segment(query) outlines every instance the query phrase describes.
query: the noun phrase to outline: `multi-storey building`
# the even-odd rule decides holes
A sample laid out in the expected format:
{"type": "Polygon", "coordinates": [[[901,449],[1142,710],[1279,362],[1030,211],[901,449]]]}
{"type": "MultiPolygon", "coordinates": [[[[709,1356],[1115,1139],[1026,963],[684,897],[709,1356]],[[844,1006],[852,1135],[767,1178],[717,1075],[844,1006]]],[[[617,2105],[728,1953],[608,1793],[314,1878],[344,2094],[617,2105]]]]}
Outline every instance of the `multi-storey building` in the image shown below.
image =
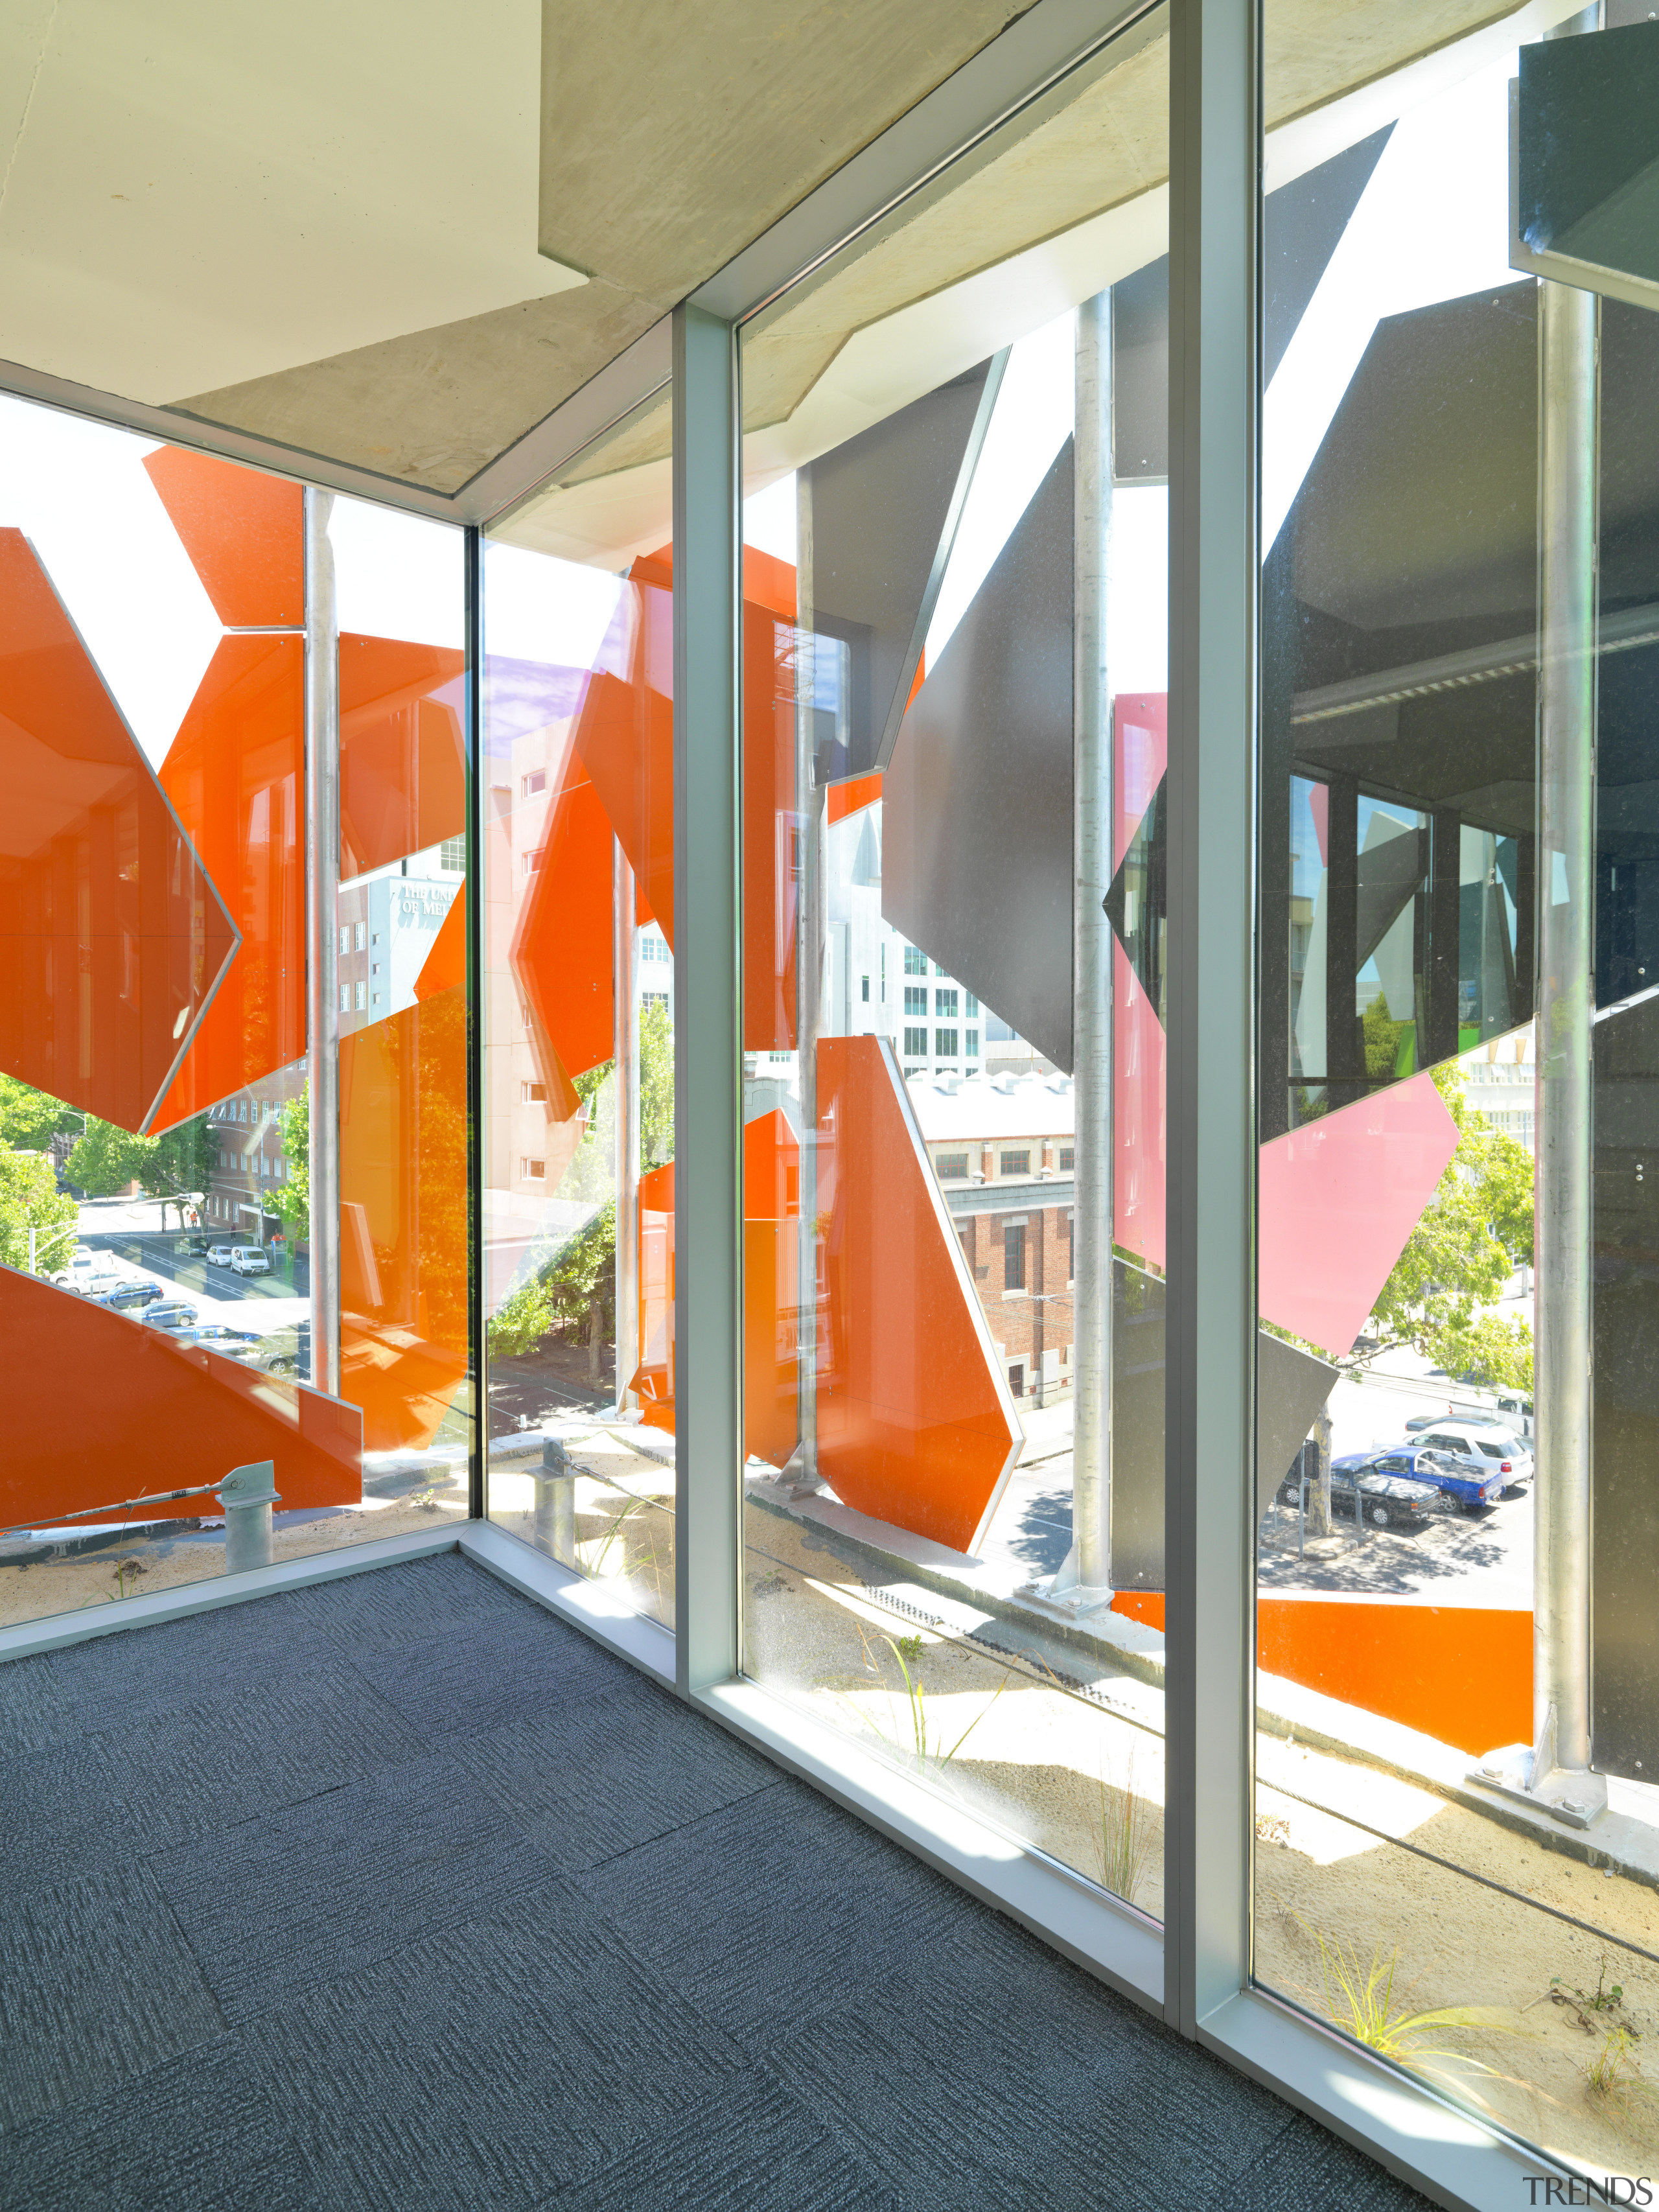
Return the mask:
{"type": "Polygon", "coordinates": [[[266,1243],[283,1233],[276,1195],[289,1182],[282,1109],[304,1089],[305,1072],[302,1066],[282,1070],[214,1106],[208,1115],[211,1158],[203,1228],[228,1243],[266,1243]]]}

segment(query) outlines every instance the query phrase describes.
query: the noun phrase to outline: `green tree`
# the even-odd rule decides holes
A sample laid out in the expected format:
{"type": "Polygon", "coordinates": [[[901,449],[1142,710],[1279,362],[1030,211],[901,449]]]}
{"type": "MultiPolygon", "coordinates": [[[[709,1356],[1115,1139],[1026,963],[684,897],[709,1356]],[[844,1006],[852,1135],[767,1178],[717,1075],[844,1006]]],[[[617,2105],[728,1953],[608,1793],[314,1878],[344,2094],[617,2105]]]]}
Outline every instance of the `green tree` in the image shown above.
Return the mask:
{"type": "Polygon", "coordinates": [[[600,1354],[607,1328],[615,1328],[615,1198],[607,1200],[556,1255],[506,1299],[489,1325],[489,1352],[495,1357],[513,1357],[532,1350],[555,1327],[568,1329],[587,1324],[588,1379],[596,1389],[602,1380],[600,1354]]]}
{"type": "Polygon", "coordinates": [[[36,1231],[36,1272],[46,1276],[66,1267],[74,1250],[78,1208],[74,1199],[58,1188],[53,1163],[49,1153],[14,1149],[0,1152],[0,1263],[25,1271],[30,1267],[30,1228],[36,1231]]]}
{"type": "Polygon", "coordinates": [[[80,1129],[84,1117],[50,1095],[36,1090],[14,1078],[0,1075],[0,1145],[11,1150],[46,1151],[52,1135],[80,1129]]]}
{"type": "Polygon", "coordinates": [[[287,1164],[287,1179],[274,1190],[275,1203],[291,1241],[309,1241],[309,1085],[307,1080],[298,1095],[283,1106],[281,1115],[283,1144],[287,1164]]]}
{"type": "Polygon", "coordinates": [[[1496,1129],[1465,1102],[1463,1073],[1455,1061],[1433,1070],[1433,1080],[1458,1130],[1458,1145],[1429,1204],[1411,1234],[1374,1310],[1373,1324],[1382,1340],[1371,1353],[1409,1344],[1449,1374],[1473,1374],[1488,1383],[1531,1389],[1533,1339],[1526,1322],[1492,1312],[1513,1268],[1533,1255],[1533,1163],[1523,1148],[1496,1129]]]}
{"type": "Polygon", "coordinates": [[[653,1001],[642,1007],[640,1020],[641,1160],[642,1172],[647,1172],[672,1158],[674,1151],[674,1067],[673,1039],[666,1006],[653,1001]]]}
{"type": "Polygon", "coordinates": [[[1363,1035],[1367,1077],[1373,1081],[1391,1080],[1395,1070],[1400,1039],[1407,1024],[1392,1019],[1386,994],[1381,992],[1365,1010],[1362,1018],[1363,1035]]]}
{"type": "Polygon", "coordinates": [[[111,1196],[125,1191],[151,1164],[160,1144],[157,1139],[140,1137],[88,1115],[84,1132],[70,1153],[65,1170],[67,1180],[91,1197],[111,1196]]]}

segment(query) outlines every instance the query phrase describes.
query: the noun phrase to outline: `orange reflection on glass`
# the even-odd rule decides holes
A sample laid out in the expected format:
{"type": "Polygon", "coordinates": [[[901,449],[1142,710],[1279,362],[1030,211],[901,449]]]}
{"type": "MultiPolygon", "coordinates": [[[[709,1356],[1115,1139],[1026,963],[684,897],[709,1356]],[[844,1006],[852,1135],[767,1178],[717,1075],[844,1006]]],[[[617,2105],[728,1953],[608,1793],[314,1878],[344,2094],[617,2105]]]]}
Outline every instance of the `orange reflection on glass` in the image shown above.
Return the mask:
{"type": "Polygon", "coordinates": [[[341,873],[349,878],[465,834],[465,770],[461,714],[462,651],[345,632],[339,638],[341,873]]]}
{"type": "Polygon", "coordinates": [[[0,1070],[132,1132],[146,1129],[238,943],[231,919],[22,533],[0,530],[0,738],[8,801],[0,830],[0,1070]]]}
{"type": "Polygon", "coordinates": [[[303,1055],[306,1049],[303,848],[304,645],[300,636],[226,636],[217,649],[161,770],[161,782],[203,860],[233,903],[242,945],[168,1091],[155,1127],[167,1128],[303,1055]]]}
{"type": "Polygon", "coordinates": [[[340,1043],[341,1337],[342,1395],[362,1409],[365,1449],[423,1448],[431,1443],[467,1371],[466,1007],[464,988],[452,986],[343,1037],[340,1043]]]}

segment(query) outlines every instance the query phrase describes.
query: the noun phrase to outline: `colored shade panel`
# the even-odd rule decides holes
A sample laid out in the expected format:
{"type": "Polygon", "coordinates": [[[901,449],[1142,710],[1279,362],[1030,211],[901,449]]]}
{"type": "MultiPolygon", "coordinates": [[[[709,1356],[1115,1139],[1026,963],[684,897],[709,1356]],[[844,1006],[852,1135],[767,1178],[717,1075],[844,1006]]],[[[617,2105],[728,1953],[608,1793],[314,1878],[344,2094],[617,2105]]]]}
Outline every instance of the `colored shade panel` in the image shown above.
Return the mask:
{"type": "Polygon", "coordinates": [[[301,486],[210,456],[176,447],[164,447],[145,458],[145,468],[222,623],[229,628],[303,626],[304,614],[303,494],[301,486]]]}
{"type": "Polygon", "coordinates": [[[575,722],[574,746],[634,872],[639,892],[673,945],[673,774],[672,563],[666,553],[635,560],[611,621],[575,722]]]}
{"type": "Polygon", "coordinates": [[[465,772],[461,710],[462,651],[344,632],[339,638],[341,872],[349,878],[465,834],[465,772]]]}
{"type": "Polygon", "coordinates": [[[464,990],[454,987],[342,1037],[340,1044],[341,1337],[342,1395],[362,1409],[365,1449],[423,1448],[430,1443],[468,1370],[465,1007],[464,990]]]}
{"type": "Polygon", "coordinates": [[[242,940],[167,1092],[153,1127],[166,1129],[304,1055],[307,1049],[304,921],[304,646],[301,637],[228,636],[218,647],[161,769],[161,781],[214,880],[225,888],[242,940]]]}
{"type": "MultiPolygon", "coordinates": [[[[136,1498],[214,1482],[240,1464],[271,1459],[283,1509],[360,1504],[362,1432],[356,1407],[278,1380],[8,1268],[0,1268],[0,1328],[8,1348],[6,1438],[0,1461],[0,1526],[35,1525],[68,1515],[112,1517],[103,1510],[136,1498]]],[[[212,1515],[213,1501],[198,1497],[146,1505],[133,1517],[148,1520],[212,1515]]]]}
{"type": "Polygon", "coordinates": [[[1429,1073],[1392,1085],[1279,1137],[1261,1148],[1259,1175],[1259,1306],[1263,1316],[1340,1358],[1350,1352],[1412,1231],[1433,1195],[1457,1144],[1457,1130],[1429,1073]]]}
{"type": "Polygon", "coordinates": [[[0,1070],[131,1132],[147,1129],[238,945],[233,921],[21,532],[0,530],[0,756],[8,802],[0,831],[0,1070]]]}
{"type": "Polygon", "coordinates": [[[465,983],[465,882],[447,912],[431,948],[412,987],[416,1003],[465,983]]]}
{"type": "Polygon", "coordinates": [[[563,1123],[576,1113],[580,1103],[572,1079],[611,1060],[614,1043],[613,904],[614,846],[611,818],[578,751],[568,751],[548,808],[543,844],[534,854],[530,890],[520,912],[507,958],[526,1013],[531,1045],[552,1120],[563,1123]]]}
{"type": "Polygon", "coordinates": [[[829,1292],[828,1326],[819,1348],[818,1459],[823,1477],[848,1506],[963,1552],[970,1552],[988,1522],[1020,1446],[1021,1434],[957,1238],[932,1173],[891,1050],[874,1037],[823,1038],[818,1051],[819,1211],[828,1216],[823,1261],[829,1292]]]}

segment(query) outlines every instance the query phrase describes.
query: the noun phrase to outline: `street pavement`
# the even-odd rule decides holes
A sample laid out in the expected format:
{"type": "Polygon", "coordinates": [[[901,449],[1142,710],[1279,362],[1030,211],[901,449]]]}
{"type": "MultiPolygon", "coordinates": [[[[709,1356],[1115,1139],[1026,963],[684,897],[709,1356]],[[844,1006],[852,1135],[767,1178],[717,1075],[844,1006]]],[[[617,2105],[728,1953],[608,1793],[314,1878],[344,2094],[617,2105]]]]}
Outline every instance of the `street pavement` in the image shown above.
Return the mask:
{"type": "MultiPolygon", "coordinates": [[[[198,1320],[267,1334],[310,1317],[310,1300],[304,1289],[304,1262],[300,1263],[301,1286],[297,1294],[279,1260],[270,1275],[240,1277],[227,1267],[210,1267],[202,1256],[173,1254],[162,1233],[155,1200],[88,1200],[80,1206],[80,1243],[94,1255],[100,1273],[159,1283],[166,1297],[185,1298],[197,1308],[198,1320]]],[[[176,1211],[169,1208],[170,1221],[176,1223],[176,1211]]]]}

